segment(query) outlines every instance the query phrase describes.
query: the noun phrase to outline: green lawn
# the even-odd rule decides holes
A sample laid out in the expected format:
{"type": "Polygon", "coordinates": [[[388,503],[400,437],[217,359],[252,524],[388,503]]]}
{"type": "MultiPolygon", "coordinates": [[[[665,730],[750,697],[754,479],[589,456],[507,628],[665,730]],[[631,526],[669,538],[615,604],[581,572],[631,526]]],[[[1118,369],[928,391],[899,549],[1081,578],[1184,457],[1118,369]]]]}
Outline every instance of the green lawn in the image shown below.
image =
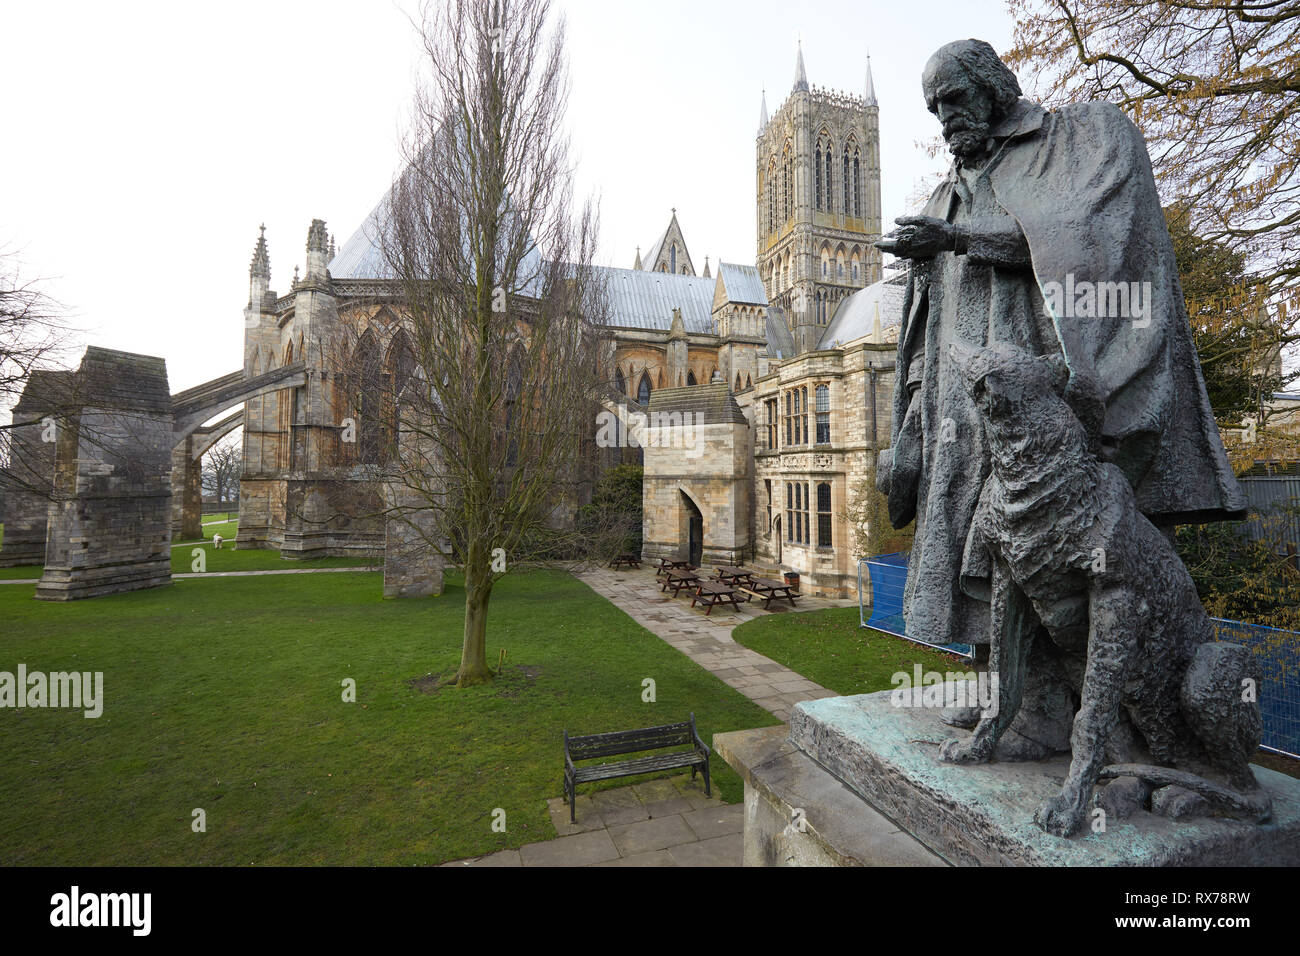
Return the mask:
{"type": "MultiPolygon", "coordinates": [[[[561,794],[562,732],[593,733],[678,720],[694,710],[702,735],[768,725],[776,719],[648,632],[576,579],[553,571],[504,578],[492,600],[489,639],[494,663],[500,647],[509,650],[504,677],[492,686],[424,693],[407,682],[456,667],[465,594],[457,581],[439,599],[383,601],[377,575],[365,573],[181,580],[166,588],[58,605],[34,601],[26,587],[0,586],[0,671],[103,671],[105,706],[98,720],[73,710],[0,709],[0,864],[431,864],[554,837],[544,801],[561,794]],[[207,833],[190,831],[194,808],[207,811],[207,833]],[[341,701],[343,678],[356,679],[357,703],[341,701]],[[657,703],[642,702],[642,679],[657,682],[657,703]],[[506,810],[507,833],[490,830],[494,809],[506,810]]],[[[728,801],[743,796],[739,779],[715,756],[713,776],[728,801]]]]}
{"type": "Polygon", "coordinates": [[[732,635],[737,642],[789,667],[805,677],[844,696],[893,689],[892,675],[899,671],[913,672],[914,664],[920,663],[923,671],[966,672],[972,669],[968,661],[955,655],[945,654],[879,631],[860,627],[858,608],[852,607],[791,614],[769,615],[755,619],[736,628],[732,635]]]}

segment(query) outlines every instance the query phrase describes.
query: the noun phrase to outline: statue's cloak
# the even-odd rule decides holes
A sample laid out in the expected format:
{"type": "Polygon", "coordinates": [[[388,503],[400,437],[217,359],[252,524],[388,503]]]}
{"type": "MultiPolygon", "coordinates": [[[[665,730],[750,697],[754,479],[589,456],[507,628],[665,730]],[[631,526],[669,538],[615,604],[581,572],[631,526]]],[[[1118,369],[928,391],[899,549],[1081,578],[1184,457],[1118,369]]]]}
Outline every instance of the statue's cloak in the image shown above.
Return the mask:
{"type": "MultiPolygon", "coordinates": [[[[1159,526],[1244,518],[1246,499],[1233,475],[1210,406],[1193,341],[1173,251],[1142,134],[1121,110],[1109,103],[1078,103],[1050,113],[1022,98],[992,133],[997,145],[984,168],[998,204],[1018,223],[1029,249],[1034,279],[1044,298],[1046,317],[1072,374],[1085,373],[1099,384],[1106,408],[1101,429],[1101,456],[1119,466],[1134,488],[1139,509],[1159,526]],[[1079,293],[1102,283],[1137,283],[1150,314],[1138,317],[1130,300],[1128,316],[1103,318],[1078,314],[1079,293]]],[[[963,452],[937,445],[932,435],[900,434],[909,404],[909,367],[932,310],[942,309],[941,288],[930,288],[928,262],[919,262],[910,271],[897,356],[893,444],[895,464],[890,499],[895,524],[909,519],[914,490],[923,510],[928,494],[945,495],[949,489],[916,487],[915,479],[934,469],[913,467],[923,457],[963,452]]],[[[930,550],[927,567],[951,566],[955,589],[963,555],[942,559],[933,550],[951,551],[971,516],[953,516],[955,524],[934,541],[924,541],[926,530],[919,522],[916,549],[930,550]]],[[[928,202],[923,215],[948,220],[957,187],[956,167],[928,202]]],[[[988,462],[970,462],[965,468],[973,478],[987,473],[988,462]]],[[[926,356],[926,380],[931,376],[937,356],[926,356]]],[[[930,629],[957,634],[950,621],[930,629]]],[[[948,602],[935,593],[924,600],[948,602]]]]}

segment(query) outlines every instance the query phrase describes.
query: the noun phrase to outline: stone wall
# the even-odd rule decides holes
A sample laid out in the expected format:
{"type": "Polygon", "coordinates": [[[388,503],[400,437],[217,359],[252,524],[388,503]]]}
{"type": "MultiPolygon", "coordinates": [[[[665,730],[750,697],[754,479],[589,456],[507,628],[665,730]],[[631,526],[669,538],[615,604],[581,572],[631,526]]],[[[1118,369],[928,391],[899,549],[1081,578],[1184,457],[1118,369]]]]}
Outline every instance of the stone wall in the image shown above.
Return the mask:
{"type": "Polygon", "coordinates": [[[44,563],[48,514],[54,480],[57,434],[64,407],[69,401],[75,372],[35,371],[31,375],[19,401],[12,410],[12,426],[9,430],[10,467],[0,474],[0,484],[3,488],[3,503],[0,507],[0,520],[4,526],[3,548],[0,552],[0,568],[44,563]]]}
{"type": "Polygon", "coordinates": [[[172,409],[164,360],[157,358],[89,347],[77,373],[75,407],[70,409],[58,434],[53,502],[49,511],[45,571],[34,595],[39,599],[62,601],[170,584],[172,409]]]}

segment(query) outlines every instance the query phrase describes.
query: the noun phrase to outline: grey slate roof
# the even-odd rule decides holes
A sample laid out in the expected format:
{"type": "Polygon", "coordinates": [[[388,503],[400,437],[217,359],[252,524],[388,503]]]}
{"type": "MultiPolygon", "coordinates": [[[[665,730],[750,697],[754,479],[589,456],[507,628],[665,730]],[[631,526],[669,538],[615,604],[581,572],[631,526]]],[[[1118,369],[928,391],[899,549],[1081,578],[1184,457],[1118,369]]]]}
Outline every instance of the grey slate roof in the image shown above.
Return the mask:
{"type": "Polygon", "coordinates": [[[793,357],[796,351],[794,341],[783,310],[774,306],[768,309],[766,320],[767,338],[768,345],[766,350],[771,358],[786,359],[793,357]]]}
{"type": "MultiPolygon", "coordinates": [[[[691,413],[694,424],[709,424],[728,423],[747,424],[747,420],[725,383],[712,384],[661,389],[653,391],[650,398],[649,409],[651,416],[658,412],[674,412],[691,413]]],[[[650,423],[652,428],[656,423],[652,416],[650,423]]]]}
{"type": "Polygon", "coordinates": [[[609,326],[668,331],[671,325],[673,308],[681,308],[684,327],[688,333],[715,334],[711,312],[715,279],[711,279],[612,267],[598,267],[606,279],[610,309],[609,326]]]}
{"type": "Polygon", "coordinates": [[[756,267],[719,262],[718,274],[724,284],[725,293],[729,301],[744,304],[768,305],[768,300],[763,283],[756,267]]]}
{"type": "Polygon", "coordinates": [[[380,223],[386,218],[388,195],[387,191],[360,226],[340,249],[327,266],[331,276],[336,279],[384,279],[393,277],[385,264],[375,241],[380,223]]]}
{"type": "Polygon", "coordinates": [[[872,333],[876,317],[880,318],[881,330],[901,325],[905,285],[894,281],[886,280],[865,287],[842,300],[818,343],[819,350],[829,348],[837,341],[842,345],[872,333]]]}

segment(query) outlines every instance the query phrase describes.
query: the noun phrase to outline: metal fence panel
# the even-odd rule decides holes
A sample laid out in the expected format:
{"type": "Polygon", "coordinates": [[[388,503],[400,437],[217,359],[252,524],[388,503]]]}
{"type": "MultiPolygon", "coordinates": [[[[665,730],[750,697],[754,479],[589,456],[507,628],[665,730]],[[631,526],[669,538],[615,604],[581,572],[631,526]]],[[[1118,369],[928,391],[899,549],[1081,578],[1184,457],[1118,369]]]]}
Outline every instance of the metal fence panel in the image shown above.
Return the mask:
{"type": "Polygon", "coordinates": [[[1217,640],[1243,645],[1251,651],[1259,671],[1258,699],[1263,723],[1263,748],[1300,757],[1300,633],[1214,618],[1217,640]]]}
{"type": "Polygon", "coordinates": [[[937,645],[907,633],[903,617],[903,597],[907,575],[908,552],[900,552],[859,560],[858,568],[860,625],[902,637],[912,642],[969,658],[974,657],[974,647],[966,644],[937,645]],[[863,575],[864,569],[868,574],[870,617],[866,616],[865,594],[863,575]]]}
{"type": "Polygon", "coordinates": [[[1291,507],[1300,507],[1300,477],[1287,476],[1275,477],[1258,476],[1239,479],[1252,512],[1258,512],[1262,517],[1252,517],[1245,522],[1246,532],[1252,540],[1267,538],[1275,542],[1278,553],[1289,553],[1288,548],[1300,554],[1300,516],[1293,515],[1286,518],[1268,517],[1280,509],[1291,507]]]}
{"type": "MultiPolygon", "coordinates": [[[[1217,640],[1245,645],[1255,657],[1259,672],[1258,698],[1263,724],[1263,749],[1300,757],[1300,633],[1214,618],[1217,640]]],[[[897,553],[859,560],[858,567],[860,625],[896,635],[916,643],[972,658],[974,649],[968,645],[937,646],[907,634],[902,614],[902,605],[907,573],[907,553],[897,553]],[[864,570],[869,578],[864,581],[864,570]]]]}

